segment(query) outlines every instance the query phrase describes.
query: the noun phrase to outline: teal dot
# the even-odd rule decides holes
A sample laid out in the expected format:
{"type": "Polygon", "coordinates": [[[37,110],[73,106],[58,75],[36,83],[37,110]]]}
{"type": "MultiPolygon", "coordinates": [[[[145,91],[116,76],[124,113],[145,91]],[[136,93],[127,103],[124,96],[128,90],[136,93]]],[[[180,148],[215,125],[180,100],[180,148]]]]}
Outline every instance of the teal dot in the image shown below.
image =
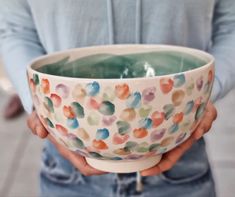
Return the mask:
{"type": "Polygon", "coordinates": [[[67,126],[71,129],[75,129],[79,127],[79,125],[78,120],[74,118],[75,119],[72,119],[68,118],[67,121],[67,126]]]}
{"type": "Polygon", "coordinates": [[[146,142],[139,144],[135,149],[136,152],[143,153],[149,152],[149,148],[148,143],[144,143],[146,142]]]}
{"type": "Polygon", "coordinates": [[[120,157],[113,157],[109,159],[113,160],[117,160],[116,161],[120,160],[124,160],[120,157]]]}
{"type": "Polygon", "coordinates": [[[101,159],[102,157],[102,155],[98,153],[94,152],[90,152],[89,154],[92,158],[96,158],[101,159]]]}
{"type": "Polygon", "coordinates": [[[96,133],[96,139],[99,140],[103,140],[108,138],[109,136],[109,130],[105,128],[103,129],[98,129],[96,133]]]}
{"type": "Polygon", "coordinates": [[[117,121],[117,123],[116,123],[118,128],[118,132],[120,135],[124,135],[130,132],[130,124],[128,122],[124,121],[117,121]]]}
{"type": "Polygon", "coordinates": [[[100,90],[100,86],[98,82],[95,82],[87,84],[86,89],[87,95],[92,96],[94,96],[98,94],[100,90]]]}
{"type": "Polygon", "coordinates": [[[189,101],[186,105],[183,112],[184,112],[185,115],[187,115],[192,112],[192,110],[194,106],[194,101],[189,101]]]}
{"type": "Polygon", "coordinates": [[[149,118],[143,118],[145,119],[141,119],[139,122],[139,127],[142,128],[150,129],[152,126],[152,120],[149,118]]]}
{"type": "Polygon", "coordinates": [[[139,92],[135,92],[135,93],[129,96],[127,100],[127,107],[130,108],[139,108],[141,105],[141,94],[139,92]]]}
{"type": "Polygon", "coordinates": [[[115,111],[115,105],[108,101],[103,101],[100,106],[99,109],[98,109],[101,114],[106,115],[113,115],[115,111]]]}
{"type": "Polygon", "coordinates": [[[33,74],[33,80],[36,85],[40,84],[39,83],[39,79],[38,74],[33,74]]]}
{"type": "Polygon", "coordinates": [[[45,119],[45,120],[48,126],[52,128],[54,128],[54,126],[50,119],[48,118],[45,119]]]}
{"type": "Polygon", "coordinates": [[[76,148],[83,149],[85,148],[83,141],[77,137],[73,137],[69,139],[70,144],[74,147],[76,148]]]}
{"type": "Polygon", "coordinates": [[[151,144],[149,147],[149,152],[155,152],[159,150],[160,146],[160,144],[151,144]]]}
{"type": "Polygon", "coordinates": [[[174,105],[170,104],[168,104],[163,107],[163,108],[165,115],[165,119],[168,120],[173,114],[175,110],[174,105]]]}
{"type": "Polygon", "coordinates": [[[169,133],[172,134],[178,131],[179,129],[179,125],[177,124],[173,124],[168,130],[169,133]]]}
{"type": "Polygon", "coordinates": [[[48,97],[45,97],[44,100],[44,105],[49,112],[54,113],[54,108],[52,100],[48,97]]]}
{"type": "Polygon", "coordinates": [[[131,151],[135,149],[138,145],[138,143],[137,142],[129,141],[126,143],[124,148],[129,151],[131,151]]]}
{"type": "Polygon", "coordinates": [[[78,118],[84,118],[85,114],[84,113],[84,108],[78,103],[77,102],[73,102],[71,105],[72,108],[78,118]]]}
{"type": "Polygon", "coordinates": [[[174,87],[177,88],[178,88],[185,84],[185,75],[184,74],[181,74],[174,76],[174,87]]]}

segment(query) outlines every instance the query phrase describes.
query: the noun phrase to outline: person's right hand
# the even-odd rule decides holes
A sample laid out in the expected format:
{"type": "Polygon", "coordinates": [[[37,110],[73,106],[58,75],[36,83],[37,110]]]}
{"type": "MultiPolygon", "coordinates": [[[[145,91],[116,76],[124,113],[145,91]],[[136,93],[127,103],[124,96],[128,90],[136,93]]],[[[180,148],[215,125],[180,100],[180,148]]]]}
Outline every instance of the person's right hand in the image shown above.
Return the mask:
{"type": "Polygon", "coordinates": [[[28,127],[31,129],[32,133],[38,136],[43,139],[46,138],[48,138],[56,147],[58,151],[63,157],[71,162],[83,175],[87,176],[96,175],[100,175],[108,173],[106,172],[100,171],[90,166],[86,161],[84,157],[79,155],[79,154],[73,152],[66,148],[62,145],[57,142],[56,141],[53,137],[53,136],[48,133],[48,132],[42,124],[37,115],[35,111],[28,117],[27,121],[28,127]]]}

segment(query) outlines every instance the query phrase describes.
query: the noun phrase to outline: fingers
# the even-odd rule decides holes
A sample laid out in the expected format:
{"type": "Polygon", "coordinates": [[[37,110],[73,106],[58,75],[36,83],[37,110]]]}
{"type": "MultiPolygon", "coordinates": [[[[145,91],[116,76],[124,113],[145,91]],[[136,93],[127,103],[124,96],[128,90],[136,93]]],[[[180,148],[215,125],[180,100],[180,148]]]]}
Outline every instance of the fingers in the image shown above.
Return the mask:
{"type": "Polygon", "coordinates": [[[205,133],[205,129],[203,128],[199,129],[196,129],[192,135],[195,140],[199,140],[204,134],[205,133]]]}
{"type": "Polygon", "coordinates": [[[31,129],[32,133],[36,135],[35,125],[35,121],[34,121],[36,113],[34,111],[27,119],[27,126],[31,129]]]}
{"type": "Polygon", "coordinates": [[[97,175],[107,174],[107,172],[100,171],[94,168],[87,164],[87,163],[84,157],[81,156],[75,153],[71,152],[70,151],[69,158],[69,159],[74,166],[79,169],[82,174],[86,176],[97,175]]]}
{"type": "Polygon", "coordinates": [[[47,131],[42,124],[35,111],[28,117],[27,122],[28,126],[31,130],[33,134],[37,135],[41,138],[45,138],[48,137],[48,138],[56,147],[58,151],[63,157],[71,162],[82,174],[86,176],[97,175],[105,174],[108,172],[103,172],[93,168],[87,164],[85,158],[69,150],[62,145],[57,142],[49,133],[49,136],[47,131]]]}
{"type": "Polygon", "coordinates": [[[207,105],[206,112],[209,113],[209,116],[210,114],[213,118],[214,121],[217,117],[217,111],[214,105],[209,101],[207,105]]]}
{"type": "Polygon", "coordinates": [[[38,135],[41,138],[46,138],[48,134],[47,130],[44,127],[40,121],[35,111],[28,117],[27,122],[28,127],[31,129],[31,130],[34,135],[38,135]]]}
{"type": "Polygon", "coordinates": [[[163,172],[170,170],[176,163],[187,150],[193,145],[195,141],[199,139],[203,136],[205,132],[209,131],[211,127],[213,122],[216,118],[217,117],[217,113],[216,109],[213,104],[210,101],[207,105],[206,109],[205,114],[201,122],[195,131],[190,138],[180,145],[176,147],[176,148],[165,154],[164,154],[162,159],[160,163],[153,167],[148,169],[141,172],[142,176],[152,176],[157,175],[163,172]]]}
{"type": "Polygon", "coordinates": [[[69,158],[68,159],[68,154],[70,151],[62,145],[56,141],[56,139],[50,134],[48,134],[47,138],[53,143],[58,151],[64,158],[68,160],[69,158]]]}
{"type": "Polygon", "coordinates": [[[180,145],[174,149],[167,153],[163,155],[163,157],[159,163],[155,166],[146,170],[142,171],[141,174],[143,176],[152,176],[157,175],[163,172],[170,170],[176,163],[187,150],[192,146],[195,141],[193,137],[190,137],[190,138],[180,145]]]}
{"type": "Polygon", "coordinates": [[[90,166],[87,163],[84,157],[76,153],[69,150],[62,145],[57,142],[56,141],[53,136],[52,137],[49,133],[48,137],[50,141],[54,144],[59,152],[63,157],[71,162],[82,174],[86,176],[97,175],[107,174],[107,172],[100,171],[90,166]]]}
{"type": "Polygon", "coordinates": [[[199,125],[196,129],[192,135],[193,136],[195,140],[199,140],[203,135],[211,129],[213,121],[217,118],[217,113],[216,109],[212,103],[210,101],[207,105],[205,113],[203,118],[199,125]]]}

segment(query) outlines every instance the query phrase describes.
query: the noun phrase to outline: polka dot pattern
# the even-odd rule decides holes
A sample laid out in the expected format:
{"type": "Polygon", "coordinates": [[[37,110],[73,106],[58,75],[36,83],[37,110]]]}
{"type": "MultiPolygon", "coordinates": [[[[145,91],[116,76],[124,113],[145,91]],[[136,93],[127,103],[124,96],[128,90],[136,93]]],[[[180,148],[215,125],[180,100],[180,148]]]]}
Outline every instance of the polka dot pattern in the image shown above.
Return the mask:
{"type": "Polygon", "coordinates": [[[153,155],[165,153],[187,139],[203,116],[212,87],[214,74],[214,70],[210,68],[206,72],[196,76],[188,76],[184,74],[177,74],[170,77],[162,77],[150,83],[135,85],[135,82],[130,83],[119,80],[103,85],[103,82],[90,80],[86,82],[71,83],[67,84],[64,80],[53,81],[40,74],[33,73],[29,74],[29,85],[35,106],[41,121],[51,134],[59,141],[70,149],[79,153],[85,156],[101,159],[116,160],[130,159],[135,160],[153,155]]]}

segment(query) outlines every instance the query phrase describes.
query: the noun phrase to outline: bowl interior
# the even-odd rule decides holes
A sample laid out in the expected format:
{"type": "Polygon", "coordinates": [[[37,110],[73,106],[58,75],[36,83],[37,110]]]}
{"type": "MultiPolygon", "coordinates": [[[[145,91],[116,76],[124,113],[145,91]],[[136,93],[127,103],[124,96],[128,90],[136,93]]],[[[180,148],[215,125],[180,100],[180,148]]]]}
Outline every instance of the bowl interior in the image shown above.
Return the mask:
{"type": "Polygon", "coordinates": [[[58,54],[54,56],[49,56],[38,62],[32,66],[36,71],[47,74],[58,76],[77,78],[111,79],[130,78],[149,77],[166,75],[184,72],[196,69],[206,65],[209,61],[209,59],[202,55],[196,53],[188,49],[170,47],[166,48],[144,48],[140,51],[138,47],[124,47],[109,48],[109,50],[97,47],[96,51],[91,47],[90,49],[73,51],[69,53],[58,54]],[[115,49],[119,48],[119,50],[115,49]]]}

